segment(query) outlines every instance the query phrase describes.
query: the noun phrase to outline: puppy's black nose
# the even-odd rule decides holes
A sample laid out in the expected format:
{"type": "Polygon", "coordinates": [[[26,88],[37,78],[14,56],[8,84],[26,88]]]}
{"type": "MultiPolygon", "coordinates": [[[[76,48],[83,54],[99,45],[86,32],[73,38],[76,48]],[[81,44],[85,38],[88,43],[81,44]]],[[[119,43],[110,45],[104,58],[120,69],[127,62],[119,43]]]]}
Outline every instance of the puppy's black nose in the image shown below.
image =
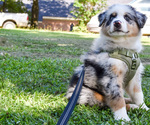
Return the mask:
{"type": "Polygon", "coordinates": [[[119,20],[115,20],[117,21],[114,21],[114,27],[118,29],[122,28],[121,27],[121,23],[123,23],[119,20]]]}

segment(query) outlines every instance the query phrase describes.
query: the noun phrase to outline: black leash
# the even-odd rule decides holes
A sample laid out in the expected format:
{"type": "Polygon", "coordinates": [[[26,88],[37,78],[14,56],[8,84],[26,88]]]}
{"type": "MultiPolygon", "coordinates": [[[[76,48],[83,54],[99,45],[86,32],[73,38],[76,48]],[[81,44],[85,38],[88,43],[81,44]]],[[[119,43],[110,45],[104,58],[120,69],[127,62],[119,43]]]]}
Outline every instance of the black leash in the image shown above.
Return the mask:
{"type": "Polygon", "coordinates": [[[84,74],[85,70],[84,72],[84,66],[83,69],[80,75],[80,77],[77,84],[75,89],[66,107],[59,120],[57,124],[58,125],[66,125],[68,121],[75,106],[78,99],[79,95],[81,91],[82,86],[84,78],[84,74]]]}

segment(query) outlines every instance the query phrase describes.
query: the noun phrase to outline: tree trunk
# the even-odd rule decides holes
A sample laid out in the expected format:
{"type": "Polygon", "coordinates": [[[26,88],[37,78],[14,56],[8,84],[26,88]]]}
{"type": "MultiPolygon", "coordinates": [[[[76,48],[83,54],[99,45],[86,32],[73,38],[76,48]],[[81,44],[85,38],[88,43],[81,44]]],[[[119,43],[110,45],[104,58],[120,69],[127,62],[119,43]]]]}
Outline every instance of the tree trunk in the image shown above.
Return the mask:
{"type": "Polygon", "coordinates": [[[2,8],[2,12],[6,12],[5,11],[6,7],[5,9],[6,3],[7,0],[4,0],[3,3],[2,8]]]}
{"type": "Polygon", "coordinates": [[[38,24],[39,8],[38,1],[39,0],[33,0],[32,10],[31,21],[31,28],[36,28],[38,24]]]}

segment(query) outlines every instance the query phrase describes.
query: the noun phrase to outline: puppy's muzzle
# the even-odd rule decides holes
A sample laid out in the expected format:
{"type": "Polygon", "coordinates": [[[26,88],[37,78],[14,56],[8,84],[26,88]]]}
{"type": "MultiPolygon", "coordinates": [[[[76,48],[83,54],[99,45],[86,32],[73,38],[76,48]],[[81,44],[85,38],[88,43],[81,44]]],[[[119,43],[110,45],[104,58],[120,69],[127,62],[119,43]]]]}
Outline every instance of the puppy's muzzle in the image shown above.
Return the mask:
{"type": "Polygon", "coordinates": [[[113,25],[114,23],[114,29],[116,30],[120,30],[121,28],[121,24],[123,23],[119,20],[115,20],[117,21],[114,21],[113,25]]]}

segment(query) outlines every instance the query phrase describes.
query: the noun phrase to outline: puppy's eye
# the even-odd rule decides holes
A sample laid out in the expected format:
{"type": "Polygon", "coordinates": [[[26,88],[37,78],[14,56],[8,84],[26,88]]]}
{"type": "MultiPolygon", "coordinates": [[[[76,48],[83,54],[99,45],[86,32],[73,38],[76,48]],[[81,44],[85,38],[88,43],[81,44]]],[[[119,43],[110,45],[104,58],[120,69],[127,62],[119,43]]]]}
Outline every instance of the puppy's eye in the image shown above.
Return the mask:
{"type": "Polygon", "coordinates": [[[126,15],[124,15],[124,19],[129,22],[131,20],[130,16],[126,15]]]}
{"type": "Polygon", "coordinates": [[[108,22],[107,20],[106,26],[110,25],[110,24],[115,17],[117,17],[117,13],[113,12],[115,13],[112,13],[109,17],[108,22]]]}
{"type": "Polygon", "coordinates": [[[110,16],[112,18],[114,18],[118,15],[116,13],[112,13],[110,16]]]}
{"type": "Polygon", "coordinates": [[[110,21],[111,21],[118,15],[116,13],[112,13],[110,16],[110,21]]]}

